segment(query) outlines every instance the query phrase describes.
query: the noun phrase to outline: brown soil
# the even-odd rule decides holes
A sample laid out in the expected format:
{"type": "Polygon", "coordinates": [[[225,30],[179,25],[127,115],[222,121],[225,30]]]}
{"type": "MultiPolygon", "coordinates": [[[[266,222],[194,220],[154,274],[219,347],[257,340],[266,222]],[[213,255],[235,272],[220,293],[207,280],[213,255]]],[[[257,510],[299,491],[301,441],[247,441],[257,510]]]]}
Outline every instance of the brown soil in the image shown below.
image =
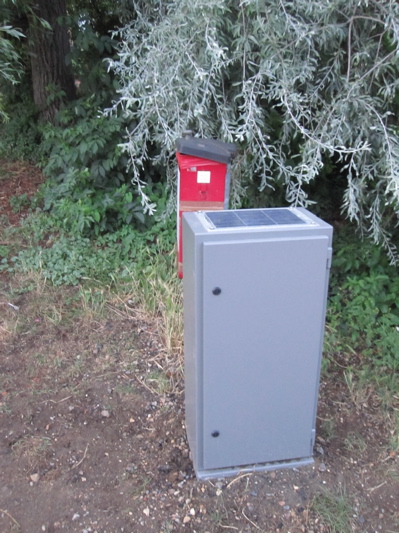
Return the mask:
{"type": "Polygon", "coordinates": [[[26,208],[16,213],[10,205],[10,199],[14,196],[18,197],[25,194],[30,198],[34,196],[39,186],[44,180],[43,176],[38,168],[28,163],[6,161],[2,160],[0,163],[0,216],[7,217],[7,223],[11,225],[18,225],[22,216],[23,218],[28,213],[26,208]]]}
{"type": "MultiPolygon", "coordinates": [[[[342,370],[349,362],[341,355],[321,382],[315,464],[305,467],[203,482],[195,479],[185,434],[183,384],[179,383],[172,393],[163,393],[157,382],[162,377],[163,347],[154,325],[134,310],[111,308],[100,317],[76,312],[82,304],[75,288],[56,290],[0,273],[0,532],[90,532],[107,533],[176,532],[219,533],[227,531],[246,532],[319,533],[335,531],[313,507],[316,495],[335,494],[351,505],[351,532],[399,532],[399,468],[397,455],[390,448],[392,421],[399,405],[385,405],[372,387],[352,388],[345,383],[342,370]],[[39,312],[37,301],[46,297],[45,311],[39,312]]],[[[41,179],[36,169],[8,166],[8,175],[0,180],[1,214],[9,216],[11,225],[18,223],[8,204],[9,195],[32,193],[41,179]]]]}

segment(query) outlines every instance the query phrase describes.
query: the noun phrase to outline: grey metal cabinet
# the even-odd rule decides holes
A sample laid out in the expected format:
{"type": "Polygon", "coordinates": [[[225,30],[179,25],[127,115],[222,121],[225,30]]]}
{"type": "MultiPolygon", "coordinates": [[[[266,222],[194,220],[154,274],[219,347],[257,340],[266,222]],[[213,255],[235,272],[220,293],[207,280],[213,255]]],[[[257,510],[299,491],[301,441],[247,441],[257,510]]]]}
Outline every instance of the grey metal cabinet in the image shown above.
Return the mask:
{"type": "Polygon", "coordinates": [[[245,470],[260,470],[301,465],[311,462],[315,435],[315,422],[329,269],[331,260],[332,227],[304,209],[274,209],[189,213],[183,216],[185,367],[186,427],[195,470],[199,478],[221,477],[245,470]]]}

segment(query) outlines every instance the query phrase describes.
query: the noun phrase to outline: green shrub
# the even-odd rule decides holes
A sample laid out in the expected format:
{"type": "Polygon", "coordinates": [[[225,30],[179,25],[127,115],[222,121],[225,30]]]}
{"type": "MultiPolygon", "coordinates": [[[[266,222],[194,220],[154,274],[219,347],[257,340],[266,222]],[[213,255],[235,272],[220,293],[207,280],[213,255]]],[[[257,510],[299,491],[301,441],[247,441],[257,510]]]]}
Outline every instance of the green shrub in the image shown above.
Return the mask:
{"type": "Polygon", "coordinates": [[[44,193],[44,209],[52,211],[53,216],[60,221],[64,229],[78,235],[98,234],[115,230],[126,224],[135,223],[136,227],[143,229],[145,222],[143,209],[126,170],[127,160],[118,145],[121,139],[125,121],[119,117],[105,117],[99,113],[95,97],[83,99],[59,113],[59,126],[48,125],[44,130],[44,149],[50,154],[43,173],[49,178],[44,193]]]}
{"type": "Polygon", "coordinates": [[[399,280],[395,267],[389,264],[388,259],[381,248],[368,242],[358,242],[346,232],[338,235],[335,245],[337,251],[332,263],[331,291],[327,320],[331,332],[327,327],[327,342],[331,344],[332,337],[337,348],[355,351],[374,365],[395,369],[399,366],[399,280]]]}
{"type": "Polygon", "coordinates": [[[37,123],[37,112],[32,102],[27,97],[23,96],[21,101],[6,103],[7,112],[10,118],[6,123],[2,124],[0,135],[0,157],[13,160],[26,160],[39,162],[43,155],[43,152],[40,146],[41,138],[41,130],[37,123]]]}

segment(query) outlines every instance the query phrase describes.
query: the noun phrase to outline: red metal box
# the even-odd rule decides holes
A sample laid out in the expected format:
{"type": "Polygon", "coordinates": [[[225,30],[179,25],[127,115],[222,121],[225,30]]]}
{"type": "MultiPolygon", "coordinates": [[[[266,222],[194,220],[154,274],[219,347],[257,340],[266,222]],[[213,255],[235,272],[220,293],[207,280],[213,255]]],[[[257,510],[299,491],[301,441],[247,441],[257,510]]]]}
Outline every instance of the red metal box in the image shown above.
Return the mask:
{"type": "Polygon", "coordinates": [[[192,211],[204,211],[228,209],[229,187],[229,165],[236,152],[235,144],[225,143],[218,140],[197,138],[189,136],[177,140],[178,182],[177,236],[178,250],[178,277],[183,278],[182,251],[182,234],[181,225],[183,212],[192,211]]]}

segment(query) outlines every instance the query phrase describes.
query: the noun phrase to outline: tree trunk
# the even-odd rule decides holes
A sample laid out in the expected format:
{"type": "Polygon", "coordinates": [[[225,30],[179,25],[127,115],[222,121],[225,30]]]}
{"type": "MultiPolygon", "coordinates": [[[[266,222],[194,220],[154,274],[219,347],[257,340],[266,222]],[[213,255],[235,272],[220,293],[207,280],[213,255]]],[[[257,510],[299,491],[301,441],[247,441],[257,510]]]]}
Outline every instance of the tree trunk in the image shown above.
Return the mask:
{"type": "Polygon", "coordinates": [[[53,123],[63,97],[70,101],[76,97],[76,91],[71,66],[66,64],[66,57],[70,50],[70,44],[67,29],[57,22],[58,18],[66,15],[66,0],[37,0],[34,9],[36,17],[30,16],[30,21],[29,33],[34,101],[38,108],[42,120],[53,123]],[[39,19],[43,19],[51,26],[51,30],[44,27],[39,19]],[[60,90],[64,93],[61,99],[58,94],[60,90]]]}

